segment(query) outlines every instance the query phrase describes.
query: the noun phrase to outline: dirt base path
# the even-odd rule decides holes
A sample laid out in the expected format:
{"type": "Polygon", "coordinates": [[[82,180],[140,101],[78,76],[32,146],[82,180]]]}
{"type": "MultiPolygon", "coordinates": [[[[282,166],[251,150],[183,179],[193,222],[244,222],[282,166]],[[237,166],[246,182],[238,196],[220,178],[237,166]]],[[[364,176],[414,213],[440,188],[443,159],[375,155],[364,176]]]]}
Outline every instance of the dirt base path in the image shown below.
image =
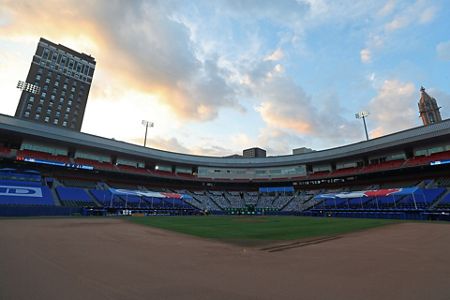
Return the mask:
{"type": "Polygon", "coordinates": [[[0,299],[218,299],[450,299],[450,224],[407,223],[351,234],[321,243],[274,252],[229,245],[128,223],[118,219],[95,218],[89,219],[60,219],[0,220],[0,299]]]}

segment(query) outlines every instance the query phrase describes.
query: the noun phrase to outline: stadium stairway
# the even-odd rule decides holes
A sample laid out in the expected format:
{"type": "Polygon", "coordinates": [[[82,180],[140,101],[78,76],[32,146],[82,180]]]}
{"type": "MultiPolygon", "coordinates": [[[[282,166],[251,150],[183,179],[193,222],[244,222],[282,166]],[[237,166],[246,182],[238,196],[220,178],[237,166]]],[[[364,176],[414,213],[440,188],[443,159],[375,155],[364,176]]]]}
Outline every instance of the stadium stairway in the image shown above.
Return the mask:
{"type": "Polygon", "coordinates": [[[429,208],[429,210],[433,210],[440,204],[441,200],[445,199],[450,193],[450,189],[448,188],[447,187],[447,191],[440,195],[429,208]]]}
{"type": "Polygon", "coordinates": [[[52,182],[51,185],[50,191],[53,199],[55,203],[55,206],[63,206],[63,205],[56,191],[56,187],[58,186],[62,186],[62,184],[55,178],[45,178],[45,182],[48,184],[47,182],[52,182]]]}
{"type": "Polygon", "coordinates": [[[290,199],[279,208],[279,211],[283,211],[283,209],[289,205],[296,197],[297,196],[292,196],[290,199]]]}
{"type": "Polygon", "coordinates": [[[102,207],[102,206],[89,191],[89,188],[84,188],[83,190],[85,191],[91,201],[97,205],[98,207],[102,207]]]}

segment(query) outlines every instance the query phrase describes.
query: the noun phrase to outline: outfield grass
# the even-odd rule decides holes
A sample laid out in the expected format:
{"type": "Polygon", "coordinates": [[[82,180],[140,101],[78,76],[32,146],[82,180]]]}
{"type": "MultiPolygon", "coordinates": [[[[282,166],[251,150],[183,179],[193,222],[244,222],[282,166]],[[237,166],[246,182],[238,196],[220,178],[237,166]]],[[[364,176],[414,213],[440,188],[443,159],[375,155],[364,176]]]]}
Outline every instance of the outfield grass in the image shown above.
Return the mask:
{"type": "Polygon", "coordinates": [[[150,226],[192,235],[205,238],[209,238],[242,244],[256,242],[283,241],[316,237],[337,235],[381,226],[394,223],[396,221],[377,219],[355,219],[333,218],[291,217],[279,217],[275,216],[265,217],[223,216],[198,216],[180,217],[131,217],[127,219],[134,223],[150,226]]]}

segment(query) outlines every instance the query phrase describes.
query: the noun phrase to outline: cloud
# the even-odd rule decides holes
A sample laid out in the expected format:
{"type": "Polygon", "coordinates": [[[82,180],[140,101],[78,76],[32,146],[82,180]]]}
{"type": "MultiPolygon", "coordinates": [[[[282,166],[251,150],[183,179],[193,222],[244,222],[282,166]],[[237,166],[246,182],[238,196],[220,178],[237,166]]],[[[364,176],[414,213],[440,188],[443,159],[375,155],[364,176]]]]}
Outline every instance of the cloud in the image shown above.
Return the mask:
{"type": "Polygon", "coordinates": [[[390,15],[394,10],[396,6],[397,3],[396,0],[388,0],[382,8],[378,11],[377,15],[383,17],[390,15]]]}
{"type": "Polygon", "coordinates": [[[372,138],[413,127],[418,125],[418,114],[417,103],[419,99],[419,93],[413,83],[406,83],[396,80],[385,80],[381,87],[379,88],[375,97],[371,99],[368,106],[368,110],[370,114],[368,118],[368,125],[370,132],[372,138]]]}
{"type": "Polygon", "coordinates": [[[269,128],[262,128],[258,136],[257,141],[257,145],[262,145],[267,152],[267,156],[283,155],[287,155],[292,154],[292,150],[306,145],[306,141],[298,135],[289,132],[284,130],[273,128],[267,127],[269,128]]]}
{"type": "Polygon", "coordinates": [[[416,2],[388,0],[385,4],[377,13],[378,18],[373,19],[374,25],[373,27],[367,35],[366,47],[360,52],[361,62],[366,63],[368,59],[372,60],[376,54],[389,45],[398,44],[400,39],[396,32],[404,31],[415,26],[423,25],[431,22],[434,20],[438,10],[437,6],[423,0],[416,0],[416,2]]]}
{"type": "Polygon", "coordinates": [[[249,18],[249,20],[255,19],[260,20],[267,20],[290,27],[298,23],[310,9],[310,4],[305,1],[289,0],[285,0],[276,2],[269,0],[255,0],[237,1],[219,0],[218,2],[222,13],[228,14],[235,17],[244,17],[249,18]]]}
{"type": "Polygon", "coordinates": [[[419,22],[425,24],[423,23],[428,23],[432,21],[433,21],[434,18],[437,11],[437,7],[433,6],[427,8],[420,14],[419,18],[419,22]]]}
{"type": "Polygon", "coordinates": [[[310,138],[326,140],[328,142],[341,144],[347,141],[355,139],[359,134],[352,129],[357,122],[348,120],[341,114],[346,111],[340,107],[337,95],[330,95],[315,99],[305,93],[302,87],[291,78],[284,73],[271,72],[276,66],[275,62],[262,59],[261,61],[255,63],[248,71],[248,88],[250,93],[257,99],[262,99],[256,106],[256,110],[268,127],[265,130],[277,132],[281,131],[304,138],[306,135],[310,138]]]}
{"type": "Polygon", "coordinates": [[[12,37],[24,34],[38,36],[44,32],[46,36],[58,43],[63,40],[76,42],[66,45],[85,52],[90,52],[96,57],[97,67],[106,70],[109,76],[127,88],[133,88],[151,94],[159,96],[161,103],[169,107],[180,118],[192,120],[210,120],[216,117],[219,109],[223,107],[242,109],[235,97],[234,88],[228,79],[227,71],[217,64],[217,60],[204,60],[198,58],[187,27],[172,17],[176,8],[172,2],[146,1],[138,1],[124,5],[122,1],[93,2],[87,1],[64,0],[39,3],[20,1],[8,1],[3,7],[11,16],[11,22],[5,26],[0,27],[0,35],[12,37]],[[80,41],[91,49],[79,48],[80,41]],[[28,22],[31,18],[40,22],[28,22]]]}
{"type": "Polygon", "coordinates": [[[172,137],[168,138],[159,136],[155,136],[148,140],[148,146],[152,148],[165,150],[167,151],[181,153],[188,154],[192,154],[191,150],[186,147],[179,142],[177,138],[172,137]]]}
{"type": "Polygon", "coordinates": [[[439,43],[436,47],[436,51],[439,58],[440,59],[446,61],[450,61],[450,41],[446,41],[448,42],[443,42],[439,43]]]}
{"type": "Polygon", "coordinates": [[[282,49],[278,48],[272,53],[263,60],[276,61],[277,61],[281,60],[284,56],[284,53],[282,49]]]}
{"type": "Polygon", "coordinates": [[[367,48],[360,50],[360,58],[363,63],[370,63],[371,61],[371,50],[367,48]]]}
{"type": "MultiPolygon", "coordinates": [[[[181,153],[186,154],[201,155],[218,157],[231,155],[233,152],[231,149],[216,145],[209,144],[207,145],[203,145],[187,146],[178,139],[174,137],[168,137],[156,136],[149,139],[148,145],[153,148],[173,152],[181,153]]],[[[139,142],[139,138],[135,141],[139,142]]]]}
{"type": "Polygon", "coordinates": [[[432,5],[426,1],[421,0],[417,0],[415,3],[409,4],[401,10],[396,14],[394,16],[392,20],[385,25],[385,30],[388,32],[396,31],[400,29],[404,28],[412,24],[423,24],[431,22],[434,18],[437,11],[437,7],[432,5]]]}

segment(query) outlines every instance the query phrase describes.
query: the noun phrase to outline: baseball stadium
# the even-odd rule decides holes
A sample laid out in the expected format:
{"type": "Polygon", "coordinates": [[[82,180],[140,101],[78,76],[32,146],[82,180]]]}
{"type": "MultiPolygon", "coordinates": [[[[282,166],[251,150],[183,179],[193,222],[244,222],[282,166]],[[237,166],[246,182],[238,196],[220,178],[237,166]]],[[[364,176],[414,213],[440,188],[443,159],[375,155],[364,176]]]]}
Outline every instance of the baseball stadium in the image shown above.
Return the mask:
{"type": "Polygon", "coordinates": [[[142,299],[231,300],[312,299],[398,300],[450,299],[450,42],[449,37],[450,3],[440,0],[329,1],[325,0],[125,1],[60,0],[56,1],[0,0],[0,265],[0,300],[142,299]]]}
{"type": "Polygon", "coordinates": [[[48,299],[59,298],[116,299],[169,298],[192,299],[269,299],[278,298],[377,299],[395,297],[401,299],[446,299],[450,291],[448,287],[449,271],[448,266],[450,203],[450,120],[410,129],[362,142],[304,154],[258,158],[196,156],[159,150],[1,115],[0,119],[1,169],[0,203],[2,287],[0,294],[4,299],[48,299]]]}

